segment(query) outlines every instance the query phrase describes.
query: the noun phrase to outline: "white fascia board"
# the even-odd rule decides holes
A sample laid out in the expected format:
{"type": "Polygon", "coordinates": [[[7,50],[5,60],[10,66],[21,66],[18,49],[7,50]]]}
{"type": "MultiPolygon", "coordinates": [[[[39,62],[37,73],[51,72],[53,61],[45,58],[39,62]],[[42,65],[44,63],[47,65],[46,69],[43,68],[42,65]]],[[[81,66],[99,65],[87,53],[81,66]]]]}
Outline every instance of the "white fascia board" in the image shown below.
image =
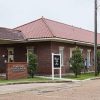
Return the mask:
{"type": "Polygon", "coordinates": [[[53,41],[62,42],[74,44],[74,43],[78,44],[82,44],[89,45],[93,46],[95,44],[92,43],[81,41],[68,39],[56,38],[38,38],[36,39],[27,39],[28,43],[30,41],[34,42],[41,41],[53,41]]]}
{"type": "Polygon", "coordinates": [[[1,39],[0,37],[0,40],[5,41],[19,41],[19,42],[24,40],[19,40],[7,39],[1,39]]]}

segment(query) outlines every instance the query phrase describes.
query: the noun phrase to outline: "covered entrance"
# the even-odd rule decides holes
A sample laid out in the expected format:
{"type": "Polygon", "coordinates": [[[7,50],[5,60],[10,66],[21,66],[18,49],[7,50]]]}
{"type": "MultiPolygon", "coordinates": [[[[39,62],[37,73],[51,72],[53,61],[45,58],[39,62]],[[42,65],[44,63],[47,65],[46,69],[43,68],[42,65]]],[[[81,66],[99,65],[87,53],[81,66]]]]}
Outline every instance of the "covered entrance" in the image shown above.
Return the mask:
{"type": "Polygon", "coordinates": [[[4,44],[3,43],[2,41],[0,44],[0,79],[3,79],[1,78],[10,80],[14,79],[27,78],[28,75],[27,70],[27,59],[25,59],[25,58],[27,51],[26,47],[22,44],[19,45],[19,43],[15,43],[10,41],[10,44],[9,41],[5,41],[8,43],[4,44]]]}

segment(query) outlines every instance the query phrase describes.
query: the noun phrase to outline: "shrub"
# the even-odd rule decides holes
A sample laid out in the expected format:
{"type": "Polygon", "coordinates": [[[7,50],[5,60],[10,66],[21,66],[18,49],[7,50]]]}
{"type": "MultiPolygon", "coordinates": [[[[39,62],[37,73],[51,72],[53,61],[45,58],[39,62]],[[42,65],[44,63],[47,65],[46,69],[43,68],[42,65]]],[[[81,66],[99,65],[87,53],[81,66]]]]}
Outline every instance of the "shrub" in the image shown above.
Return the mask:
{"type": "Polygon", "coordinates": [[[80,50],[77,46],[75,49],[75,50],[72,51],[72,58],[70,58],[70,64],[72,65],[72,69],[75,75],[76,78],[77,76],[77,75],[81,74],[81,69],[82,69],[84,65],[83,62],[83,58],[80,50]]]}
{"type": "Polygon", "coordinates": [[[29,60],[28,65],[28,70],[32,78],[33,78],[35,73],[36,73],[37,67],[37,56],[35,54],[31,53],[30,52],[28,56],[29,60]]]}

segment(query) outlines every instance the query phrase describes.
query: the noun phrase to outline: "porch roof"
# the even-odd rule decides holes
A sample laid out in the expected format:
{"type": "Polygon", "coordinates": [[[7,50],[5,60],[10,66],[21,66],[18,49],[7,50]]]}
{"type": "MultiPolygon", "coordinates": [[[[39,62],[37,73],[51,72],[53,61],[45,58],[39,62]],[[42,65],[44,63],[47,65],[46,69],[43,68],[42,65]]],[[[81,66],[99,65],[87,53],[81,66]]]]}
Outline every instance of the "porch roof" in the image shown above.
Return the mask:
{"type": "Polygon", "coordinates": [[[22,32],[18,30],[11,29],[0,27],[0,41],[22,41],[24,38],[22,32]]]}

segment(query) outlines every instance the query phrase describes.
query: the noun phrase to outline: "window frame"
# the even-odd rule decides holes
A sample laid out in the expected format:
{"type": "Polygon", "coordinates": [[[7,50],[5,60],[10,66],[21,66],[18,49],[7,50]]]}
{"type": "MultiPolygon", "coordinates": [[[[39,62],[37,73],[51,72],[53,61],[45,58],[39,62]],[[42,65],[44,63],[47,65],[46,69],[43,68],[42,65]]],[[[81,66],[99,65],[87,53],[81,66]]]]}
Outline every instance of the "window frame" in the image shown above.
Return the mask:
{"type": "Polygon", "coordinates": [[[34,47],[32,46],[28,46],[27,49],[27,62],[28,64],[29,60],[28,56],[30,51],[33,53],[34,53],[34,47]]]}
{"type": "Polygon", "coordinates": [[[14,61],[14,48],[7,48],[8,52],[8,61],[7,59],[8,63],[11,62],[10,59],[11,57],[13,63],[14,61]],[[10,55],[9,53],[11,50],[12,54],[10,55]]]}
{"type": "Polygon", "coordinates": [[[61,66],[64,66],[64,48],[65,47],[61,46],[59,48],[59,54],[61,54],[61,66]]]}
{"type": "Polygon", "coordinates": [[[90,67],[91,65],[91,50],[89,48],[87,51],[87,66],[90,67]]]}

